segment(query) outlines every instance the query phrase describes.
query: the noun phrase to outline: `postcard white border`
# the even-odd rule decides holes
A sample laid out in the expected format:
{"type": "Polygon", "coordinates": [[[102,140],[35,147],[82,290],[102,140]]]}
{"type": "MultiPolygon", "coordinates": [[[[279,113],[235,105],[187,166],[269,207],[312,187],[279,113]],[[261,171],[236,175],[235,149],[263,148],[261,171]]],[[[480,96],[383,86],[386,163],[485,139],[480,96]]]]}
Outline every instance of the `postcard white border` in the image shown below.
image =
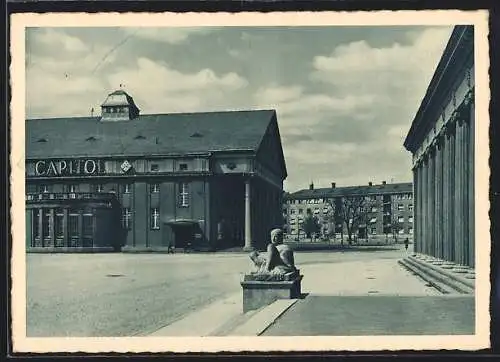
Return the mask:
{"type": "Polygon", "coordinates": [[[11,52],[10,81],[12,92],[11,115],[11,209],[13,238],[12,259],[12,340],[14,352],[169,352],[272,351],[326,351],[427,350],[448,349],[475,350],[489,347],[490,242],[489,199],[489,117],[488,110],[490,96],[488,70],[489,66],[488,43],[488,11],[426,10],[422,11],[325,12],[257,13],[156,13],[100,13],[96,14],[78,13],[11,14],[11,52]],[[306,337],[176,337],[76,338],[26,338],[26,288],[24,168],[25,144],[25,27],[77,27],[144,26],[153,26],[271,26],[412,25],[475,25],[475,121],[475,176],[476,300],[476,334],[472,336],[358,336],[340,337],[334,336],[306,337]]]}

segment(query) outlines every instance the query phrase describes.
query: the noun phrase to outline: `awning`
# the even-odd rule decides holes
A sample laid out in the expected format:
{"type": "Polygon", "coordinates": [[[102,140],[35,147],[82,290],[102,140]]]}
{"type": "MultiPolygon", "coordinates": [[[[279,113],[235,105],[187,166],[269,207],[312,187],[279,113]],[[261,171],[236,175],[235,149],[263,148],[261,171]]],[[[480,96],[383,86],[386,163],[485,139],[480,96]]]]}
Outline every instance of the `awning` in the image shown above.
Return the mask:
{"type": "Polygon", "coordinates": [[[173,219],[166,222],[165,223],[166,225],[173,226],[198,226],[199,224],[199,220],[191,219],[173,219]]]}

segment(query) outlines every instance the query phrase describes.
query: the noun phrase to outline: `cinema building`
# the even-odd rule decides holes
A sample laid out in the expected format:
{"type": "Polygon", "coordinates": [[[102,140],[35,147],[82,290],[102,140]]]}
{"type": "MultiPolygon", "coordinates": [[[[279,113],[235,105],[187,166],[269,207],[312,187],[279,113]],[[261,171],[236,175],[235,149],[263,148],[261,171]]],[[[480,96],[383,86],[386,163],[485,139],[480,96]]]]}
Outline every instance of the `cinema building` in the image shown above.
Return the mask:
{"type": "Polygon", "coordinates": [[[81,251],[162,251],[170,247],[179,248],[191,247],[196,250],[218,250],[233,247],[264,248],[268,240],[268,233],[274,227],[283,226],[281,213],[283,182],[287,175],[276,115],[274,110],[262,110],[197,113],[141,115],[132,97],[121,89],[108,95],[101,107],[101,116],[69,118],[33,119],[26,121],[26,219],[27,251],[36,252],[81,251]]]}
{"type": "Polygon", "coordinates": [[[474,224],[474,59],[473,26],[456,26],[453,31],[404,143],[405,148],[412,153],[415,203],[415,251],[419,253],[468,267],[474,267],[475,251],[474,224]]]}

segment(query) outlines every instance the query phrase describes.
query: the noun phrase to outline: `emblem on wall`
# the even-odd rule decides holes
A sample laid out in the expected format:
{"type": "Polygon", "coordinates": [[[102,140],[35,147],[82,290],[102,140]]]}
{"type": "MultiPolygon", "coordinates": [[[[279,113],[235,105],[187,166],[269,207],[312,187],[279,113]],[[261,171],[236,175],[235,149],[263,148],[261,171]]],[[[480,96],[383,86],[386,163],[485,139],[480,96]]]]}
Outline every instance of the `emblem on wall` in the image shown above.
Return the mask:
{"type": "Polygon", "coordinates": [[[122,172],[126,173],[127,172],[132,168],[132,166],[128,160],[126,160],[121,164],[120,168],[121,167],[122,172]]]}

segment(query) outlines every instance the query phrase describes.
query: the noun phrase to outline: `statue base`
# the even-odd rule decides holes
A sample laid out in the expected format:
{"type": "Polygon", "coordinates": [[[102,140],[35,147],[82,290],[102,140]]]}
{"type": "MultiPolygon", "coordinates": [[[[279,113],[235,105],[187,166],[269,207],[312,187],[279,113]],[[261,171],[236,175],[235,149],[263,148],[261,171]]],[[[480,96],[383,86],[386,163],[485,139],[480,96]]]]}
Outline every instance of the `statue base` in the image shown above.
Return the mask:
{"type": "Polygon", "coordinates": [[[298,274],[293,279],[287,280],[264,280],[256,280],[255,275],[247,274],[241,284],[243,291],[243,312],[245,313],[252,310],[255,310],[272,303],[278,299],[296,299],[301,297],[301,282],[303,275],[298,274]]]}

